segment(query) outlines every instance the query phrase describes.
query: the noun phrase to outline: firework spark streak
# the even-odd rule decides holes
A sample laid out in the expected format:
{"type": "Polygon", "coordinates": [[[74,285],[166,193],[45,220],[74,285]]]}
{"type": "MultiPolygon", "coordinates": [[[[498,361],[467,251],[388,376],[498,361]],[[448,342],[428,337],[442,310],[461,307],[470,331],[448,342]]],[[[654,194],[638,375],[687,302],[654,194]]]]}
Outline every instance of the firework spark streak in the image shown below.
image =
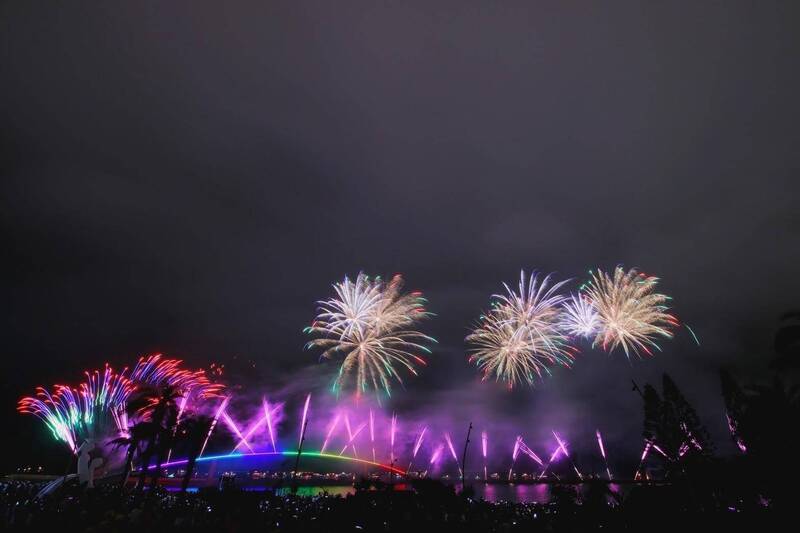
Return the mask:
{"type": "Polygon", "coordinates": [[[390,464],[394,464],[395,459],[394,454],[394,447],[396,430],[396,426],[397,418],[395,414],[393,414],[391,419],[390,430],[390,464]]]}
{"type": "Polygon", "coordinates": [[[655,450],[665,458],[669,458],[668,454],[661,448],[657,445],[655,444],[651,444],[651,447],[655,450]]]}
{"type": "Polygon", "coordinates": [[[410,328],[417,322],[430,316],[424,307],[425,300],[420,292],[401,293],[403,282],[401,275],[395,275],[388,284],[379,278],[371,279],[361,272],[353,283],[347,276],[343,282],[334,284],[335,298],[319,302],[319,313],[311,326],[305,329],[306,333],[322,337],[308,342],[307,347],[323,348],[322,358],[333,358],[338,355],[344,355],[334,386],[335,392],[343,389],[350,378],[354,378],[357,398],[371,388],[376,391],[383,390],[387,395],[391,393],[391,382],[396,381],[402,385],[401,368],[416,376],[416,365],[424,365],[426,361],[416,353],[431,353],[424,343],[437,341],[432,338],[410,328]]]}
{"type": "Polygon", "coordinates": [[[266,423],[271,443],[273,448],[273,452],[277,451],[275,448],[274,439],[274,435],[272,432],[272,416],[277,413],[281,405],[274,407],[271,412],[265,398],[261,400],[264,405],[264,415],[257,420],[248,430],[240,440],[231,452],[232,453],[236,452],[242,445],[249,446],[249,440],[254,433],[266,423]]]}
{"type": "Polygon", "coordinates": [[[198,457],[202,457],[207,445],[210,438],[218,422],[220,416],[227,406],[231,398],[230,396],[226,396],[223,400],[217,410],[210,426],[198,457]]]}
{"type": "MultiPolygon", "coordinates": [[[[188,401],[188,395],[185,394],[181,399],[179,403],[179,407],[177,415],[175,422],[175,426],[172,432],[173,442],[176,435],[182,415],[185,409],[186,405],[188,401]]],[[[166,462],[169,462],[171,459],[173,449],[170,447],[167,455],[166,462]]]]}
{"type": "Polygon", "coordinates": [[[429,465],[434,465],[439,459],[443,451],[444,447],[445,446],[440,444],[434,451],[432,455],[430,460],[429,465]]]}
{"type": "Polygon", "coordinates": [[[557,457],[562,451],[562,447],[559,443],[554,452],[550,456],[549,460],[540,474],[538,479],[544,477],[551,464],[555,461],[557,457]]]}
{"type": "MultiPolygon", "coordinates": [[[[348,447],[352,446],[353,451],[355,458],[359,458],[357,452],[355,445],[355,440],[364,428],[366,427],[367,423],[365,422],[360,425],[357,428],[349,437],[348,441],[342,449],[339,454],[340,456],[343,455],[347,448],[348,447]]],[[[348,420],[349,419],[345,418],[348,429],[348,433],[350,433],[350,429],[348,420]]]]}
{"type": "Polygon", "coordinates": [[[639,356],[641,351],[652,356],[651,348],[660,349],[655,339],[659,337],[671,339],[673,335],[670,329],[679,325],[678,319],[667,312],[668,307],[664,304],[670,300],[668,296],[654,292],[659,280],[655,277],[646,275],[634,269],[626,271],[618,265],[611,276],[599,269],[596,273],[590,272],[592,278],[585,286],[585,292],[599,316],[600,326],[593,342],[594,346],[601,346],[604,350],[611,351],[621,346],[628,358],[632,354],[639,356]]]}
{"type": "Polygon", "coordinates": [[[424,436],[427,430],[427,426],[423,426],[422,430],[419,433],[415,441],[412,452],[412,457],[408,467],[406,471],[410,471],[413,463],[415,459],[423,441],[424,436]]]}
{"type": "Polygon", "coordinates": [[[302,446],[302,442],[304,435],[309,405],[310,404],[311,394],[309,393],[306,398],[303,410],[301,424],[300,426],[299,447],[302,446]]]}
{"type": "Polygon", "coordinates": [[[280,406],[275,407],[274,411],[270,409],[270,406],[266,398],[263,398],[262,400],[264,412],[270,440],[273,452],[277,452],[275,441],[275,436],[273,424],[273,413],[277,411],[280,407],[280,406]]]}
{"type": "Polygon", "coordinates": [[[252,453],[254,451],[236,424],[226,411],[223,411],[222,414],[223,419],[231,430],[235,433],[248,449],[252,453]]]}
{"type": "Polygon", "coordinates": [[[581,473],[578,469],[573,459],[569,455],[565,443],[554,430],[552,432],[559,445],[559,447],[563,452],[566,457],[570,459],[574,470],[578,476],[582,481],[583,477],[581,473]]]}
{"type": "Polygon", "coordinates": [[[504,284],[507,295],[493,295],[493,305],[490,311],[482,316],[477,326],[466,340],[475,346],[469,359],[482,370],[484,381],[493,375],[496,380],[506,382],[510,388],[522,382],[533,386],[536,379],[550,373],[550,367],[556,364],[569,367],[574,356],[574,352],[560,326],[564,297],[557,292],[566,282],[552,284],[549,275],[540,281],[534,272],[527,281],[523,270],[520,277],[519,294],[504,284]]]}
{"type": "Polygon", "coordinates": [[[522,437],[517,435],[512,452],[512,462],[509,470],[508,477],[509,482],[512,477],[513,468],[517,459],[521,447],[522,437]]]}
{"type": "Polygon", "coordinates": [[[535,452],[529,448],[522,438],[520,441],[520,447],[519,451],[520,451],[535,461],[539,466],[544,466],[543,462],[535,452]]]}
{"type": "Polygon", "coordinates": [[[608,475],[608,479],[611,480],[612,477],[610,471],[608,463],[601,434],[598,428],[596,434],[598,444],[601,455],[605,463],[606,469],[608,475]]]}
{"type": "Polygon", "coordinates": [[[376,462],[376,457],[374,441],[374,416],[371,408],[369,411],[369,419],[370,439],[372,451],[373,462],[376,462]]]}
{"type": "Polygon", "coordinates": [[[252,436],[265,422],[265,418],[262,417],[253,424],[251,426],[239,441],[230,453],[234,453],[243,445],[249,445],[249,440],[252,436]]]}
{"type": "Polygon", "coordinates": [[[645,460],[648,455],[652,445],[651,441],[646,441],[645,444],[642,455],[641,454],[640,462],[638,466],[634,476],[634,480],[638,480],[641,474],[640,473],[645,460]]]}
{"type": "Polygon", "coordinates": [[[452,456],[458,467],[460,476],[463,476],[463,473],[457,457],[450,435],[446,432],[444,435],[446,443],[450,451],[452,456]]]}
{"type": "Polygon", "coordinates": [[[337,413],[334,417],[333,421],[330,425],[324,441],[320,453],[324,453],[327,446],[332,435],[338,425],[341,417],[340,413],[337,413]]]}

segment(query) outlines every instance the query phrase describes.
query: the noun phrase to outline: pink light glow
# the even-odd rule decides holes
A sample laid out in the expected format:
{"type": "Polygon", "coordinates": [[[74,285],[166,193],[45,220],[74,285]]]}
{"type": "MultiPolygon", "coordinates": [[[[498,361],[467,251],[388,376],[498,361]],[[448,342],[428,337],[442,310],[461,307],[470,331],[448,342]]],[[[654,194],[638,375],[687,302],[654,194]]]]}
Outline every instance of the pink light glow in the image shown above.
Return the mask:
{"type": "Polygon", "coordinates": [[[309,406],[311,397],[311,392],[307,396],[304,407],[303,412],[300,429],[299,446],[301,446],[303,441],[309,406]]]}
{"type": "Polygon", "coordinates": [[[340,413],[337,413],[334,418],[331,424],[327,433],[321,449],[321,453],[324,453],[326,449],[330,439],[338,424],[341,416],[340,413]]]}
{"type": "Polygon", "coordinates": [[[596,431],[596,435],[601,455],[606,460],[606,456],[602,439],[599,429],[597,430],[596,431]]]}
{"type": "Polygon", "coordinates": [[[393,414],[391,419],[390,434],[390,458],[392,465],[395,459],[394,456],[394,445],[395,441],[396,425],[397,419],[396,414],[393,414]]]}
{"type": "Polygon", "coordinates": [[[208,441],[216,426],[219,418],[224,409],[226,408],[231,398],[232,397],[228,396],[223,399],[212,421],[200,452],[199,457],[202,457],[204,451],[208,443],[208,441]]]}
{"type": "Polygon", "coordinates": [[[250,452],[254,452],[254,451],[241,432],[236,424],[228,414],[227,412],[223,411],[222,416],[228,426],[244,443],[250,452]]]}
{"type": "Polygon", "coordinates": [[[272,411],[268,402],[265,397],[263,399],[263,406],[265,414],[265,418],[267,425],[270,440],[273,452],[277,452],[275,441],[275,436],[272,417],[274,412],[277,412],[280,406],[275,407],[272,411]]]}
{"type": "Polygon", "coordinates": [[[569,455],[565,444],[554,430],[552,432],[557,441],[559,445],[559,447],[563,452],[566,457],[569,457],[569,455]]]}
{"type": "Polygon", "coordinates": [[[522,436],[517,436],[512,453],[512,461],[516,461],[520,448],[522,438],[520,437],[522,436]]]}
{"type": "Polygon", "coordinates": [[[412,457],[415,458],[420,447],[423,441],[424,436],[427,430],[427,426],[425,426],[421,431],[418,436],[414,446],[413,451],[412,457]]]}
{"type": "Polygon", "coordinates": [[[439,445],[435,450],[432,456],[429,464],[432,465],[436,463],[439,459],[444,448],[444,446],[443,445],[439,445]]]}
{"type": "MultiPolygon", "coordinates": [[[[366,421],[357,427],[357,429],[353,433],[346,445],[342,449],[338,455],[342,455],[348,447],[352,447],[353,451],[355,457],[358,458],[358,456],[354,442],[363,429],[367,426],[366,421]]],[[[344,420],[348,421],[347,416],[344,420]]],[[[349,432],[349,426],[348,429],[349,432]]]]}

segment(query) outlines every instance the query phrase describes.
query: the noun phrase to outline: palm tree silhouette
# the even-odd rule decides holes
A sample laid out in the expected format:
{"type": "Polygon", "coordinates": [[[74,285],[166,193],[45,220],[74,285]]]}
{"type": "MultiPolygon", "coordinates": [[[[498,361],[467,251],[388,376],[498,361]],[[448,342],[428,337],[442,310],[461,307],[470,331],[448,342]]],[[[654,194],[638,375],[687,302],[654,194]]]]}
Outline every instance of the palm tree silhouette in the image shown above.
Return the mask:
{"type": "Polygon", "coordinates": [[[127,406],[128,412],[152,424],[152,431],[148,436],[144,450],[141,454],[140,475],[136,490],[141,491],[144,487],[150,465],[154,455],[156,459],[156,464],[151,476],[150,485],[151,490],[155,488],[161,475],[161,466],[165,460],[171,443],[177,421],[177,399],[183,395],[177,388],[168,385],[160,388],[143,390],[138,396],[130,401],[127,406]]]}
{"type": "Polygon", "coordinates": [[[187,454],[187,459],[186,470],[182,482],[181,488],[182,492],[186,492],[194,471],[197,460],[201,451],[205,438],[213,423],[213,418],[204,415],[186,417],[181,421],[177,432],[180,439],[185,445],[185,450],[187,454]]]}
{"type": "Polygon", "coordinates": [[[151,422],[139,422],[128,428],[128,436],[114,439],[109,442],[115,450],[126,446],[126,454],[124,468],[121,481],[121,489],[123,491],[133,466],[134,457],[142,442],[149,440],[153,434],[155,429],[151,422]]]}

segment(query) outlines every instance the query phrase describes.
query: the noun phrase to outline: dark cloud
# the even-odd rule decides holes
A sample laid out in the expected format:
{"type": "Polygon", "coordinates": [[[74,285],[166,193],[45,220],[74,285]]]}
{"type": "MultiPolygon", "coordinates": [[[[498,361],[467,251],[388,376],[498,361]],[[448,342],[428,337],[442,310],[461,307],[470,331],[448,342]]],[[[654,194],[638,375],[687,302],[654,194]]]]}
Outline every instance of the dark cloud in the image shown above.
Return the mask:
{"type": "Polygon", "coordinates": [[[296,2],[240,3],[4,3],[0,9],[2,192],[6,316],[3,329],[4,419],[33,441],[38,433],[13,413],[13,402],[37,384],[62,380],[108,360],[125,364],[142,352],[158,349],[202,363],[244,358],[258,362],[248,387],[301,375],[317,356],[303,350],[303,328],[334,280],[362,269],[372,273],[404,272],[410,286],[424,290],[438,316],[427,327],[442,343],[424,374],[395,396],[396,405],[410,413],[445,402],[457,403],[459,419],[492,407],[534,430],[560,424],[604,427],[618,441],[636,440],[642,415],[629,379],[652,380],[669,370],[715,429],[721,428],[716,369],[724,363],[755,373],[767,366],[771,328],[781,312],[797,306],[799,243],[798,68],[797,8],[793,3],[539,5],[528,2],[395,2],[296,2]],[[629,363],[621,356],[587,352],[572,371],[560,373],[534,391],[506,393],[479,382],[465,361],[463,336],[502,280],[515,280],[521,267],[580,278],[588,268],[619,263],[660,274],[680,316],[692,325],[704,343],[699,349],[683,334],[656,359],[629,363]]]}

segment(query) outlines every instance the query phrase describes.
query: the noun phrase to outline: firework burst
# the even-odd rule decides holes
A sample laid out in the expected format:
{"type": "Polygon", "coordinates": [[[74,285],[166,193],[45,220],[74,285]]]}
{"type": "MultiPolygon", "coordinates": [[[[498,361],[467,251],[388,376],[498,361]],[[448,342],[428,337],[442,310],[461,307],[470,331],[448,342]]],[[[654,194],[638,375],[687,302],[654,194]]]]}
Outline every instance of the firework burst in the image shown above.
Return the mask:
{"type": "Polygon", "coordinates": [[[579,294],[577,295],[573,294],[562,303],[562,313],[560,319],[560,328],[567,334],[574,337],[581,337],[588,338],[594,336],[597,332],[600,326],[600,318],[592,303],[585,295],[579,294]]]}
{"type": "Polygon", "coordinates": [[[344,355],[334,386],[335,392],[341,390],[353,381],[357,397],[371,389],[377,391],[382,390],[390,395],[392,380],[402,384],[401,368],[416,376],[416,366],[426,363],[417,353],[431,353],[425,344],[436,340],[411,328],[418,322],[431,315],[423,308],[426,301],[420,292],[402,293],[403,279],[396,274],[388,284],[379,278],[371,279],[361,272],[353,282],[346,277],[343,282],[334,284],[335,298],[319,302],[319,312],[313,324],[305,330],[308,334],[321,336],[309,342],[307,347],[323,348],[322,358],[331,358],[344,355]]]}
{"type": "Polygon", "coordinates": [[[586,295],[598,314],[600,326],[592,344],[610,352],[621,346],[627,357],[633,354],[639,356],[641,351],[652,356],[651,348],[660,349],[656,342],[656,337],[671,338],[673,335],[670,329],[679,325],[678,320],[667,312],[668,308],[665,304],[671,299],[667,295],[654,292],[659,280],[633,269],[626,271],[618,265],[611,276],[600,270],[591,273],[591,279],[584,288],[586,295]]]}
{"type": "Polygon", "coordinates": [[[153,354],[139,359],[130,376],[130,381],[145,387],[159,387],[170,386],[175,388],[183,395],[192,395],[199,399],[219,397],[224,389],[223,384],[211,382],[204,370],[191,371],[181,367],[183,360],[163,358],[162,354],[153,354]]]}
{"type": "Polygon", "coordinates": [[[18,403],[18,412],[25,414],[33,414],[44,422],[56,440],[64,442],[75,453],[83,439],[101,436],[106,430],[106,424],[109,417],[120,431],[126,429],[118,408],[135,389],[135,385],[121,373],[114,372],[107,364],[104,371],[85,372],[86,379],[77,389],[64,385],[55,385],[52,393],[42,387],[38,387],[35,396],[22,398],[18,403]]]}
{"type": "Polygon", "coordinates": [[[550,373],[549,368],[556,364],[570,367],[574,352],[560,326],[561,308],[565,298],[557,292],[566,282],[552,283],[549,275],[540,280],[534,272],[527,280],[524,271],[520,274],[519,293],[504,284],[507,294],[493,296],[494,302],[490,311],[482,316],[475,330],[467,337],[467,341],[475,346],[470,358],[483,372],[485,380],[494,375],[496,380],[506,382],[509,387],[519,383],[534,384],[536,378],[550,373]]]}
{"type": "Polygon", "coordinates": [[[84,439],[103,438],[112,433],[126,434],[129,424],[126,411],[127,401],[141,389],[170,385],[182,392],[180,414],[184,409],[189,395],[199,400],[219,395],[225,386],[210,382],[203,370],[191,371],[181,368],[181,360],[163,359],[160,354],[140,358],[133,371],[128,376],[127,368],[117,374],[108,364],[102,371],[85,372],[85,381],[76,387],[58,384],[50,391],[42,387],[37,388],[35,396],[22,398],[18,403],[18,412],[25,414],[32,414],[43,421],[56,440],[64,442],[74,453],[84,439]]]}

